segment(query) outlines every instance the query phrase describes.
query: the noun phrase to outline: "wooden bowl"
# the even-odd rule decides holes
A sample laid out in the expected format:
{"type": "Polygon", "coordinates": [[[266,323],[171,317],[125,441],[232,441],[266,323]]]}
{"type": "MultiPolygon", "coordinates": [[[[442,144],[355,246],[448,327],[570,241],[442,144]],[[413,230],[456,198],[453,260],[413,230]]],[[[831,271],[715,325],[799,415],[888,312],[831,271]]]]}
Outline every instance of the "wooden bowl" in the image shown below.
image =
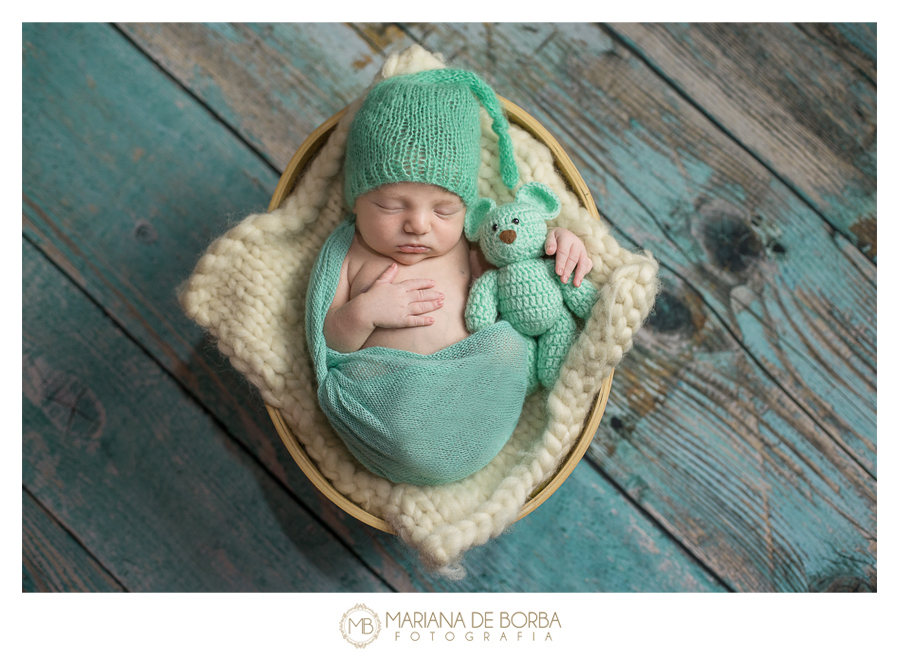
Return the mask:
{"type": "MultiPolygon", "coordinates": [[[[297,464],[316,487],[330,500],[347,513],[376,529],[389,533],[394,532],[385,521],[364,510],[335,489],[333,485],[323,476],[298,439],[287,425],[279,410],[265,405],[278,433],[297,464]]],[[[607,403],[613,376],[612,371],[604,382],[594,401],[579,438],[552,478],[534,490],[518,515],[517,520],[532,512],[547,499],[569,475],[584,455],[598,427],[607,403]]],[[[581,202],[599,222],[600,216],[583,179],[568,156],[556,140],[532,117],[522,109],[504,98],[499,97],[511,123],[518,125],[548,147],[554,156],[557,168],[581,202]]],[[[269,205],[269,211],[278,208],[291,191],[305,166],[324,144],[331,132],[346,112],[345,108],[319,126],[299,147],[281,177],[269,205]]]]}

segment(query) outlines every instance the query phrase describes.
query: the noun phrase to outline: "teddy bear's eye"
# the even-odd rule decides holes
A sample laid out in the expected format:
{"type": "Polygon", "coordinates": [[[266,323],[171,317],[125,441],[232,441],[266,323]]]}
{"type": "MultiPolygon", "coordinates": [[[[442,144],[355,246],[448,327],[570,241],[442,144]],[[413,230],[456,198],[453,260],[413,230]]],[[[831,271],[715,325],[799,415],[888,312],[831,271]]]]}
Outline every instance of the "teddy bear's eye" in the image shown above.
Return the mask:
{"type": "Polygon", "coordinates": [[[493,224],[492,226],[492,230],[496,232],[498,229],[498,224],[493,224]]]}
{"type": "Polygon", "coordinates": [[[518,218],[513,218],[512,223],[518,225],[520,223],[518,218]]]}

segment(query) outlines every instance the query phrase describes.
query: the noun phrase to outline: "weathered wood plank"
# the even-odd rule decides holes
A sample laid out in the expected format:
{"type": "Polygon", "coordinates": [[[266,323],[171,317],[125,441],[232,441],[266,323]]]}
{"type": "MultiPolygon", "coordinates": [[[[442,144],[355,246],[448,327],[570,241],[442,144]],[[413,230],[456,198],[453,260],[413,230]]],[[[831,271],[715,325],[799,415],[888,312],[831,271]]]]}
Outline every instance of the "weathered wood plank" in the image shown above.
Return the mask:
{"type": "Polygon", "coordinates": [[[23,565],[23,591],[60,592],[122,592],[123,588],[60,524],[57,520],[47,513],[29,493],[22,489],[22,543],[23,565]]]}
{"type": "Polygon", "coordinates": [[[877,173],[877,91],[875,85],[831,48],[808,36],[797,26],[782,23],[768,24],[699,24],[617,24],[609,26],[677,87],[815,207],[836,228],[874,261],[876,257],[877,173]]]}
{"type": "MultiPolygon", "coordinates": [[[[503,549],[500,559],[486,560],[470,569],[495,569],[495,584],[488,591],[627,592],[703,592],[727,590],[681,548],[593,470],[590,464],[582,461],[559,489],[537,510],[512,526],[501,538],[503,549]],[[505,563],[512,560],[519,562],[519,570],[530,575],[524,582],[509,581],[517,575],[505,563]]],[[[476,550],[491,549],[490,545],[476,550]]]]}
{"type": "Polygon", "coordinates": [[[121,29],[166,70],[201,98],[280,170],[286,166],[297,147],[319,124],[352,101],[370,82],[379,69],[381,57],[349,26],[337,24],[320,25],[300,24],[203,25],[194,23],[158,24],[120,24],[121,29]]]}
{"type": "MultiPolygon", "coordinates": [[[[827,228],[806,205],[611,37],[594,26],[513,25],[479,26],[409,26],[408,31],[427,47],[448,54],[449,63],[482,71],[502,94],[515,99],[561,138],[625,244],[649,247],[665,266],[667,291],[652,322],[664,338],[638,334],[639,349],[617,373],[612,399],[620,425],[631,424],[648,443],[669,445],[662,453],[617,452],[614,458],[594,453],[624,487],[634,477],[657,495],[643,504],[736,589],[785,590],[815,588],[825,555],[813,549],[817,542],[831,547],[833,528],[838,527],[840,550],[864,562],[855,573],[862,578],[874,577],[875,482],[858,463],[875,472],[875,313],[874,268],[844,254],[827,228]],[[776,450],[778,469],[761,457],[755,491],[737,498],[721,482],[741,482],[746,456],[722,462],[687,489],[709,501],[700,510],[684,488],[695,467],[722,452],[745,456],[754,445],[758,455],[776,450]],[[767,540],[768,530],[756,511],[766,506],[801,509],[810,533],[767,540]],[[773,555],[815,553],[814,558],[797,560],[792,573],[769,571],[765,556],[771,543],[773,555]],[[735,529],[730,516],[737,507],[742,518],[758,520],[735,529]],[[794,480],[769,492],[789,472],[794,480]]],[[[792,512],[778,523],[797,524],[799,516],[792,512]]]]}
{"type": "Polygon", "coordinates": [[[873,83],[877,83],[877,23],[801,23],[796,26],[811,38],[816,39],[856,68],[873,83]]]}
{"type": "Polygon", "coordinates": [[[32,593],[49,591],[48,587],[43,581],[36,579],[38,570],[23,557],[22,588],[22,593],[32,593]]]}
{"type": "MultiPolygon", "coordinates": [[[[591,591],[595,589],[679,591],[684,588],[705,590],[718,588],[694,562],[589,469],[566,485],[573,500],[597,500],[582,507],[560,503],[564,511],[541,524],[523,525],[514,532],[472,552],[468,562],[470,577],[460,583],[446,582],[421,572],[414,557],[394,538],[375,533],[338,511],[312,488],[275,436],[256,396],[218,356],[205,349],[199,331],[185,320],[173,300],[172,288],[189,273],[192,262],[213,236],[224,230],[223,219],[203,205],[222,194],[215,181],[224,175],[214,163],[263,176],[266,168],[221,127],[210,124],[208,114],[127,47],[122,39],[98,26],[52,26],[53,35],[26,34],[26,64],[25,139],[32,161],[26,163],[25,233],[55,262],[92,295],[112,317],[215,415],[230,432],[376,572],[398,590],[591,591]],[[139,177],[141,189],[131,188],[130,205],[158,208],[149,236],[137,249],[119,243],[129,235],[110,230],[118,220],[114,205],[92,212],[80,199],[81,192],[62,176],[44,180],[32,174],[47,168],[59,155],[85,170],[92,157],[124,163],[118,173],[108,172],[84,183],[96,197],[113,195],[139,177]],[[125,94],[121,80],[142,81],[126,88],[131,101],[105,116],[103,129],[121,136],[93,150],[84,149],[85,136],[97,129],[95,112],[125,94]],[[588,525],[588,532],[575,534],[565,547],[572,560],[540,568],[531,555],[547,556],[559,552],[558,533],[574,529],[579,522],[588,525]],[[622,536],[650,536],[653,544],[625,540],[601,530],[610,516],[623,520],[622,536]],[[203,152],[207,169],[197,170],[178,164],[179,138],[186,153],[203,152]],[[148,131],[142,108],[150,96],[159,104],[151,123],[169,126],[166,132],[148,131]],[[174,204],[165,194],[175,177],[180,188],[191,190],[190,204],[174,204]],[[85,93],[77,87],[89,74],[95,82],[94,92],[85,93]],[[127,163],[137,143],[145,151],[137,163],[127,163]],[[605,555],[615,556],[615,568],[611,570],[605,555]]],[[[263,195],[255,187],[234,185],[220,202],[232,205],[226,214],[237,216],[263,195]]],[[[267,135],[275,143],[285,135],[267,135]]]]}
{"type": "Polygon", "coordinates": [[[198,408],[177,384],[27,241],[23,241],[23,314],[23,485],[65,524],[119,582],[132,591],[390,591],[251,458],[235,447],[208,415],[198,408]]]}
{"type": "Polygon", "coordinates": [[[864,589],[875,589],[875,489],[866,474],[843,455],[815,423],[777,389],[761,380],[759,370],[692,290],[668,279],[658,301],[659,309],[638,340],[626,367],[617,370],[618,385],[613,386],[606,414],[588,454],[646,509],[659,516],[665,525],[733,587],[741,591],[817,591],[852,580],[864,589]]]}

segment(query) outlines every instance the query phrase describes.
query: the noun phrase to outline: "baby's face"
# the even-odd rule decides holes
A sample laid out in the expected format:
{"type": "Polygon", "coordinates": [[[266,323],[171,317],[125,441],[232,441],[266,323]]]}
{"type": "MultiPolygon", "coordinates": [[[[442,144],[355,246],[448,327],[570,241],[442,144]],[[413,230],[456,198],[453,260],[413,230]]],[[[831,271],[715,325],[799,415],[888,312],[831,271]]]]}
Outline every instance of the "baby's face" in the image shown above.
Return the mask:
{"type": "Polygon", "coordinates": [[[356,228],[364,243],[377,252],[405,265],[411,265],[426,259],[444,255],[457,245],[462,238],[466,208],[460,197],[437,186],[418,183],[397,183],[382,186],[358,198],[353,209],[356,216],[356,228]]]}

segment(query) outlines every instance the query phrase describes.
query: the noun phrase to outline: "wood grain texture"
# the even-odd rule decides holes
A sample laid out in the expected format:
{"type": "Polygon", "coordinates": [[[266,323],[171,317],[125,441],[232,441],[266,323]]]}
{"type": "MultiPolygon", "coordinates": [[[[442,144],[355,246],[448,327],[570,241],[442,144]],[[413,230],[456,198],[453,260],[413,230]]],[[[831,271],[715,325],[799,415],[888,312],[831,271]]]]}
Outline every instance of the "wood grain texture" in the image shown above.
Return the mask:
{"type": "Polygon", "coordinates": [[[31,302],[23,308],[23,484],[57,518],[76,533],[79,540],[121,584],[133,591],[391,591],[309,515],[269,474],[225,437],[215,422],[187,397],[177,383],[111,322],[109,318],[27,241],[23,241],[23,296],[31,302]]]}
{"type": "Polygon", "coordinates": [[[872,260],[877,256],[876,224],[877,210],[877,92],[875,84],[855,66],[844,59],[839,47],[807,36],[807,29],[789,24],[700,24],[617,24],[609,26],[653,65],[662,75],[775,172],[872,260]]]}
{"type": "Polygon", "coordinates": [[[877,23],[800,23],[795,26],[808,36],[820,42],[857,69],[863,75],[873,83],[877,83],[877,23]]]}
{"type": "MultiPolygon", "coordinates": [[[[501,558],[483,562],[471,569],[496,569],[494,576],[496,584],[488,591],[519,591],[522,584],[508,580],[515,575],[504,566],[507,561],[518,561],[520,570],[529,575],[523,582],[541,582],[541,589],[527,588],[522,591],[622,592],[722,592],[727,590],[695,561],[686,559],[686,552],[646,518],[636,505],[632,504],[583,460],[559,489],[534,512],[510,527],[500,539],[503,550],[501,555],[489,544],[476,550],[493,553],[501,558]]],[[[482,579],[490,576],[490,572],[481,572],[482,579]]]]}
{"type": "Polygon", "coordinates": [[[123,588],[102,565],[75,540],[70,533],[23,488],[22,495],[22,536],[23,592],[123,592],[123,588]]]}
{"type": "Polygon", "coordinates": [[[502,94],[514,99],[555,133],[573,157],[624,245],[648,247],[663,264],[664,289],[649,331],[638,335],[637,348],[617,374],[604,427],[617,417],[620,427],[632,426],[636,437],[664,450],[616,452],[613,458],[599,445],[593,454],[622,486],[654,493],[639,500],[736,590],[802,590],[823,587],[820,576],[837,553],[850,556],[844,563],[864,582],[874,582],[875,489],[875,310],[874,267],[847,253],[829,227],[796,196],[606,32],[592,25],[407,26],[408,32],[432,50],[455,54],[448,63],[482,71],[502,94]],[[746,477],[747,454],[756,454],[758,480],[739,497],[726,485],[746,477]],[[772,509],[786,510],[779,523],[804,532],[778,535],[766,520],[772,509]],[[778,569],[785,555],[793,555],[790,569],[778,569]],[[705,473],[699,465],[713,463],[705,473]]]}
{"type": "Polygon", "coordinates": [[[120,29],[170,74],[200,97],[229,125],[233,127],[280,171],[286,166],[297,147],[322,122],[354,99],[379,70],[382,57],[349,26],[338,24],[321,25],[299,24],[203,25],[194,23],[154,24],[121,24],[120,29]]]}
{"type": "MultiPolygon", "coordinates": [[[[184,318],[174,299],[174,290],[211,239],[225,230],[227,216],[238,219],[274,190],[276,175],[229,131],[110,28],[103,26],[35,26],[25,33],[25,179],[24,230],[29,239],[81,287],[223,425],[229,436],[203,429],[236,453],[245,448],[375,573],[397,590],[488,591],[628,591],[632,589],[667,591],[722,589],[695,562],[591,469],[570,478],[563,490],[576,500],[589,500],[590,517],[579,505],[565,505],[543,525],[531,524],[472,552],[466,562],[471,574],[464,582],[446,582],[421,571],[415,557],[394,538],[376,534],[337,510],[308,483],[276,436],[256,394],[206,344],[199,330],[184,318]],[[138,231],[120,218],[124,213],[157,209],[138,231]],[[559,531],[572,535],[564,548],[569,562],[547,560],[560,551],[559,531]],[[63,159],[79,172],[74,174],[54,173],[53,164],[63,159]],[[614,516],[624,524],[619,535],[604,531],[614,516]],[[84,196],[116,200],[89,208],[84,196]],[[121,166],[97,169],[95,162],[116,162],[121,166]],[[247,180],[265,181],[265,194],[247,180]],[[186,196],[182,199],[169,195],[174,185],[186,196]],[[552,565],[546,569],[535,563],[538,555],[552,565]],[[651,541],[628,540],[628,533],[651,541]],[[581,522],[587,529],[570,533],[581,522]],[[605,557],[614,555],[614,567],[605,557]]],[[[267,134],[261,143],[288,140],[287,133],[267,134]]]]}
{"type": "Polygon", "coordinates": [[[677,286],[663,292],[658,302],[665,311],[654,317],[637,344],[627,366],[619,370],[619,388],[614,385],[606,413],[589,453],[624,489],[738,591],[818,591],[847,578],[867,589],[875,589],[875,490],[866,474],[837,450],[825,434],[788,399],[766,382],[717,320],[702,315],[702,304],[696,295],[677,286]]]}

